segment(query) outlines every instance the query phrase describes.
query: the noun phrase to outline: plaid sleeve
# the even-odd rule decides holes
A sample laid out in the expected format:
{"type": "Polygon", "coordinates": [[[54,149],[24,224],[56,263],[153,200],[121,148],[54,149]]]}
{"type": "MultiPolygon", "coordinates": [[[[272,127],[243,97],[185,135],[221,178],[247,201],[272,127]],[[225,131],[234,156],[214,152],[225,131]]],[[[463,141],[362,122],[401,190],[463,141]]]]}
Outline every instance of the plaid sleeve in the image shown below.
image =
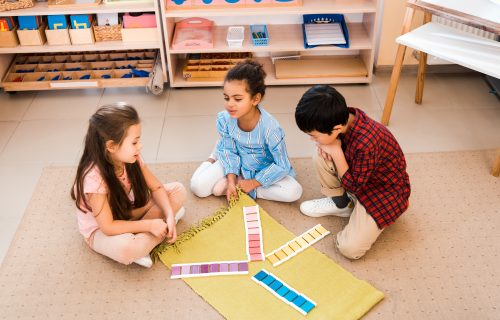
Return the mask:
{"type": "Polygon", "coordinates": [[[356,195],[357,191],[365,185],[374,171],[376,167],[376,160],[374,152],[370,150],[364,151],[358,151],[352,161],[349,168],[343,176],[341,180],[342,187],[346,190],[356,195]]]}

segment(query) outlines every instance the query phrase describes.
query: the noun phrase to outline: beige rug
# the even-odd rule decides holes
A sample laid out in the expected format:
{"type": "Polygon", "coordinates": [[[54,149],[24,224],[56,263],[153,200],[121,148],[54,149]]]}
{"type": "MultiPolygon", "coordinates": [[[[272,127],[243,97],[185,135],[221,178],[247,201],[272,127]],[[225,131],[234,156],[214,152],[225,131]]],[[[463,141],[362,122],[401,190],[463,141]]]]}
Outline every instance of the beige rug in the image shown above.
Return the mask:
{"type": "MultiPolygon", "coordinates": [[[[365,319],[500,319],[499,299],[500,295],[500,231],[500,180],[488,174],[495,151],[416,154],[407,155],[412,188],[411,208],[398,222],[385,231],[369,253],[360,261],[350,261],[342,257],[333,247],[331,237],[314,245],[359,279],[366,280],[385,294],[385,298],[366,315],[365,319]]],[[[181,280],[169,280],[169,272],[160,262],[148,270],[135,265],[123,266],[90,251],[77,232],[75,211],[68,195],[75,168],[61,167],[48,167],[43,173],[0,271],[0,319],[222,319],[220,315],[199,297],[181,280]]],[[[273,217],[293,233],[298,234],[319,223],[333,232],[339,231],[347,220],[334,217],[314,219],[301,215],[298,210],[299,203],[282,204],[259,200],[259,204],[273,217]]],[[[218,198],[198,199],[191,194],[188,199],[186,219],[179,224],[180,232],[205,215],[214,211],[225,202],[218,198]]],[[[153,171],[163,180],[178,180],[187,185],[196,163],[151,165],[153,171]]],[[[297,159],[293,162],[304,189],[303,200],[319,196],[319,189],[309,159],[297,159]]]]}

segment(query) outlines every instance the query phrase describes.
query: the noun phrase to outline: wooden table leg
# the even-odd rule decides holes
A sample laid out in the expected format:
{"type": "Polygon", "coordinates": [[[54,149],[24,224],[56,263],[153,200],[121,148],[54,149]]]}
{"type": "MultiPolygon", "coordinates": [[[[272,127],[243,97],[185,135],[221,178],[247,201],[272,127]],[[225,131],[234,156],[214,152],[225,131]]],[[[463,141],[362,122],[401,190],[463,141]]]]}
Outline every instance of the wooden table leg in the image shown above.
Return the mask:
{"type": "MultiPolygon", "coordinates": [[[[388,92],[385,103],[382,117],[381,121],[383,125],[388,125],[391,114],[395,96],[401,71],[405,53],[406,46],[402,45],[398,45],[398,48],[394,65],[390,81],[388,92]]],[[[401,34],[404,34],[410,31],[411,25],[413,18],[414,13],[414,9],[409,6],[406,10],[405,16],[403,22],[403,26],[401,34]]]]}
{"type": "MultiPolygon", "coordinates": [[[[420,51],[419,64],[417,76],[417,81],[415,99],[415,103],[420,104],[422,103],[423,94],[424,86],[425,75],[427,59],[427,53],[420,51]]],[[[424,16],[423,24],[430,22],[432,18],[432,14],[425,11],[424,16]]]]}
{"type": "Polygon", "coordinates": [[[496,160],[494,162],[492,169],[492,175],[496,177],[499,177],[500,175],[500,149],[497,153],[496,160]]]}

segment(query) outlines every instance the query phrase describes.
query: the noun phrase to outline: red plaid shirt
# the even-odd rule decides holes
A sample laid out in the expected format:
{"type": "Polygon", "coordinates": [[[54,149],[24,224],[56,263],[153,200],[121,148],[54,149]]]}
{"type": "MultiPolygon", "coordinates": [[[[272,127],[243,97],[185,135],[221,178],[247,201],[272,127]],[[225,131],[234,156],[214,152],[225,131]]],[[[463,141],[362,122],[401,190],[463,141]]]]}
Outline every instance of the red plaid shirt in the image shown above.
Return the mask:
{"type": "Polygon", "coordinates": [[[386,127],[370,118],[361,110],[354,108],[349,108],[349,112],[355,116],[351,127],[345,135],[341,136],[342,146],[349,168],[342,178],[341,183],[344,189],[356,196],[358,200],[366,209],[367,213],[371,215],[380,229],[392,224],[409,206],[410,186],[409,177],[406,171],[406,163],[404,155],[397,141],[386,127]]]}

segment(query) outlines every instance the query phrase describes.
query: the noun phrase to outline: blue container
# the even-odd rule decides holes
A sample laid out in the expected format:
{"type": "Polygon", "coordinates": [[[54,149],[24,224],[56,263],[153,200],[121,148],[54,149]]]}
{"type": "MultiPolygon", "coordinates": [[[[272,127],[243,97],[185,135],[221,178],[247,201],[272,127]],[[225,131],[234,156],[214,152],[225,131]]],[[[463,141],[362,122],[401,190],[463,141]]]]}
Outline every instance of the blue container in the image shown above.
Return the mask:
{"type": "Polygon", "coordinates": [[[269,36],[266,25],[251,25],[250,28],[251,34],[251,38],[254,46],[268,46],[269,36]]]}
{"type": "Polygon", "coordinates": [[[37,16],[20,16],[18,17],[19,29],[22,30],[36,30],[40,27],[41,21],[41,17],[37,16]]]}
{"type": "Polygon", "coordinates": [[[303,17],[303,24],[302,26],[303,32],[304,48],[313,48],[317,45],[308,45],[306,35],[305,28],[305,24],[310,23],[315,23],[318,19],[323,19],[323,21],[339,22],[343,31],[346,43],[344,44],[335,44],[334,46],[345,48],[349,48],[349,38],[347,24],[346,26],[344,15],[342,14],[304,14],[303,17]]]}
{"type": "Polygon", "coordinates": [[[62,29],[66,29],[68,25],[67,22],[67,17],[64,15],[48,15],[47,17],[47,21],[49,29],[51,30],[62,29]]]}

